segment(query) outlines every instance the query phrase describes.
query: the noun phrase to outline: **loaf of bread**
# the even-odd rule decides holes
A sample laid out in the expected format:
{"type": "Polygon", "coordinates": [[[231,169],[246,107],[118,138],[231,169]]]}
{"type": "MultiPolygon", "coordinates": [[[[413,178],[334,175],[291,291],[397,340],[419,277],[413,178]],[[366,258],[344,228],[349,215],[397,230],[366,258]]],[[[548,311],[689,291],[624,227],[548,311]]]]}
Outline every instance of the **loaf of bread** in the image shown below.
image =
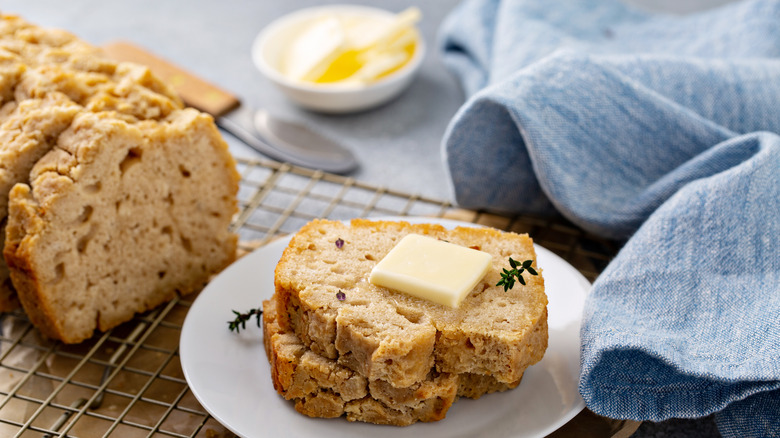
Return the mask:
{"type": "MultiPolygon", "coordinates": [[[[40,28],[14,15],[0,15],[0,141],[0,155],[3,165],[0,169],[0,227],[5,227],[9,192],[15,183],[27,183],[29,173],[35,163],[54,146],[60,133],[66,129],[78,113],[112,111],[116,117],[126,120],[160,120],[172,112],[183,108],[182,102],[171,88],[157,79],[146,67],[129,63],[118,63],[103,57],[98,49],[62,30],[40,28]]],[[[0,259],[0,311],[8,311],[20,306],[5,263],[0,259]]],[[[0,241],[6,237],[0,233],[0,241]]]]}
{"type": "Polygon", "coordinates": [[[527,367],[541,360],[547,345],[547,299],[542,275],[526,277],[526,285],[517,284],[508,291],[497,285],[503,268],[509,269],[508,257],[522,261],[536,258],[531,239],[527,236],[485,228],[459,227],[450,231],[439,225],[355,219],[349,225],[337,221],[315,220],[303,227],[291,240],[275,269],[275,289],[279,311],[279,323],[282,329],[294,332],[308,348],[373,380],[384,380],[397,387],[406,387],[425,379],[433,366],[440,372],[456,374],[468,373],[491,376],[501,383],[514,383],[520,378],[527,367]],[[402,237],[410,233],[426,235],[467,247],[474,247],[493,255],[492,265],[483,279],[456,309],[372,284],[367,280],[371,271],[402,237]],[[341,238],[343,245],[334,244],[341,238]]]}
{"type": "Polygon", "coordinates": [[[0,155],[0,223],[3,227],[4,263],[0,263],[0,310],[5,311],[21,304],[34,324],[46,335],[70,343],[82,341],[98,330],[106,330],[175,296],[197,290],[214,274],[234,260],[237,238],[228,228],[237,206],[238,175],[234,161],[210,116],[185,107],[170,87],[158,80],[146,67],[104,59],[99,50],[66,32],[39,28],[15,16],[4,15],[0,17],[0,155]]]}
{"type": "Polygon", "coordinates": [[[296,411],[312,417],[333,418],[344,415],[348,420],[400,426],[405,426],[420,421],[424,422],[437,421],[444,418],[450,406],[461,396],[477,398],[487,393],[515,388],[519,381],[509,385],[500,383],[491,377],[468,374],[461,375],[436,372],[433,368],[425,380],[404,388],[397,388],[382,380],[370,380],[354,371],[307,349],[295,334],[283,331],[277,321],[276,301],[272,299],[263,302],[263,324],[264,344],[271,368],[273,386],[285,399],[294,401],[296,411]]]}

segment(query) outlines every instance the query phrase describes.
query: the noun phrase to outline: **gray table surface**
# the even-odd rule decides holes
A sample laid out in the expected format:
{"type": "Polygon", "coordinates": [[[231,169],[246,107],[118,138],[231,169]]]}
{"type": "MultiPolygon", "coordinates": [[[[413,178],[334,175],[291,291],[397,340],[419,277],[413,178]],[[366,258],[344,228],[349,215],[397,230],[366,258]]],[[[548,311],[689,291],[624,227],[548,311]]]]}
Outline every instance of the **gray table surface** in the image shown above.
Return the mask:
{"type": "MultiPolygon", "coordinates": [[[[300,121],[340,141],[357,156],[361,167],[350,175],[361,181],[435,199],[452,200],[446,169],[441,158],[441,139],[450,120],[465,99],[458,84],[444,68],[435,47],[438,25],[459,1],[453,0],[406,1],[402,0],[356,0],[348,3],[375,5],[393,11],[400,11],[409,6],[418,6],[424,15],[420,28],[429,50],[419,75],[409,88],[397,99],[379,108],[356,114],[339,116],[319,114],[296,107],[258,73],[249,57],[252,40],[264,26],[281,15],[305,7],[320,5],[327,2],[311,0],[266,1],[230,0],[192,0],[188,1],[132,0],[111,1],[99,0],[0,0],[0,12],[18,14],[38,25],[65,29],[98,46],[116,40],[129,40],[234,93],[247,105],[266,108],[283,117],[300,121]]],[[[698,420],[673,420],[661,423],[644,423],[634,437],[662,437],[719,436],[711,419],[698,420]]],[[[649,10],[685,13],[725,3],[731,0],[624,0],[649,10]]],[[[255,152],[226,135],[234,156],[257,157],[255,152]]]]}

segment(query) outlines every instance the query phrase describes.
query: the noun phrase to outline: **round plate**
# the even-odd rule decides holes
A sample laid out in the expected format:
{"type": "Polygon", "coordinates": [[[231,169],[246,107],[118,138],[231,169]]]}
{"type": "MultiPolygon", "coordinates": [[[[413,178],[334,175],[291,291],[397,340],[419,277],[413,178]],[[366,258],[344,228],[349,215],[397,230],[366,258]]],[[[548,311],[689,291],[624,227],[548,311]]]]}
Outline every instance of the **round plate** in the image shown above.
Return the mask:
{"type": "MultiPolygon", "coordinates": [[[[254,319],[238,334],[229,331],[227,321],[233,319],[232,309],[243,311],[261,306],[262,301],[272,297],[274,268],[289,240],[287,236],[247,254],[214,278],[198,297],[187,314],[180,338],[180,358],[185,377],[198,401],[215,419],[235,433],[244,437],[267,436],[304,437],[420,437],[543,437],[563,425],[585,407],[578,390],[579,370],[579,334],[584,301],[591,285],[577,270],[552,252],[536,244],[537,264],[543,269],[548,300],[549,345],[543,360],[527,369],[520,385],[514,390],[486,395],[478,400],[462,398],[450,408],[445,419],[431,423],[419,423],[406,427],[381,426],[338,419],[310,418],[296,412],[291,401],[287,401],[277,394],[271,382],[269,364],[264,351],[261,329],[255,326],[254,319]]],[[[393,219],[415,222],[437,222],[447,227],[476,225],[450,220],[402,217],[393,219]]]]}

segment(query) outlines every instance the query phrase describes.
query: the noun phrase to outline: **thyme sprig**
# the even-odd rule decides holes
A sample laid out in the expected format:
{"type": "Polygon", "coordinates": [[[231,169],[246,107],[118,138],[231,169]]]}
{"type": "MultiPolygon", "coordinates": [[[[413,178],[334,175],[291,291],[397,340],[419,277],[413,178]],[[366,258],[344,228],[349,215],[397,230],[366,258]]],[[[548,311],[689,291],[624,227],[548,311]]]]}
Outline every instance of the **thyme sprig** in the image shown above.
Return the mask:
{"type": "Polygon", "coordinates": [[[537,271],[531,266],[534,260],[527,260],[521,263],[515,260],[511,257],[509,257],[509,262],[511,270],[504,268],[501,274],[501,279],[495,286],[503,286],[505,292],[513,288],[516,281],[525,286],[526,282],[522,275],[525,270],[530,274],[535,276],[538,275],[537,271]]]}
{"type": "Polygon", "coordinates": [[[257,326],[261,328],[262,309],[258,308],[253,308],[245,313],[241,313],[235,310],[231,310],[236,316],[234,320],[227,321],[230,331],[234,331],[237,333],[239,333],[241,329],[246,329],[246,323],[252,316],[256,316],[257,322],[257,326]]]}

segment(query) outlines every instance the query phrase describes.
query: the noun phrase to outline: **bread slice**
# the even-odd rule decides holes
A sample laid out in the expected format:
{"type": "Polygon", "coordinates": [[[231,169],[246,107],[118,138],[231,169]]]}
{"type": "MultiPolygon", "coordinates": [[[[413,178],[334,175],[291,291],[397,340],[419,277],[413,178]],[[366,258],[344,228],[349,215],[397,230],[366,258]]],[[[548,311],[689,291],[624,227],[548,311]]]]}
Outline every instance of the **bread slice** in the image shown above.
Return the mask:
{"type": "Polygon", "coordinates": [[[527,285],[516,284],[508,291],[497,285],[503,268],[509,268],[508,257],[521,261],[536,258],[531,239],[527,236],[485,228],[459,227],[450,231],[439,225],[357,219],[348,224],[336,221],[315,220],[303,227],[291,240],[275,269],[275,289],[281,329],[292,332],[313,352],[336,361],[370,380],[384,380],[396,387],[407,387],[426,379],[432,367],[442,373],[491,376],[499,382],[510,384],[519,380],[527,367],[541,360],[547,345],[547,302],[541,270],[538,276],[525,275],[527,285]],[[468,247],[480,249],[493,255],[492,265],[484,278],[456,309],[371,284],[368,280],[372,267],[386,255],[403,236],[410,233],[423,234],[468,247]],[[344,241],[343,246],[334,244],[339,239],[344,241]]]}
{"type": "MultiPolygon", "coordinates": [[[[120,63],[104,58],[98,49],[64,31],[40,28],[16,16],[0,14],[0,163],[0,231],[5,227],[9,192],[15,183],[27,183],[32,166],[56,145],[58,136],[70,125],[77,114],[84,112],[110,112],[118,119],[132,123],[143,120],[162,120],[184,106],[171,88],[152,75],[148,68],[130,63],[120,63]]],[[[0,259],[0,311],[9,311],[19,306],[6,264],[0,259]]],[[[3,247],[4,232],[0,232],[0,249],[3,247]]]]}
{"type": "Polygon", "coordinates": [[[80,113],[59,137],[55,147],[38,160],[31,171],[29,184],[16,184],[10,192],[4,255],[21,302],[31,320],[45,335],[71,344],[91,337],[95,330],[106,330],[170,299],[177,293],[184,294],[197,290],[214,274],[234,260],[237,237],[229,231],[229,224],[237,208],[235,196],[239,179],[234,162],[211,117],[192,109],[174,111],[162,121],[147,120],[132,123],[117,118],[113,112],[80,113]]]}
{"type": "Polygon", "coordinates": [[[452,403],[460,396],[477,398],[490,392],[502,391],[516,387],[519,381],[509,385],[500,383],[488,376],[447,374],[432,371],[425,380],[404,388],[397,388],[382,380],[370,380],[332,360],[319,355],[306,348],[293,333],[285,332],[277,322],[276,302],[272,300],[263,301],[263,330],[265,350],[271,366],[272,382],[278,393],[288,400],[294,400],[296,411],[312,417],[333,418],[345,415],[348,420],[404,426],[420,421],[427,422],[443,419],[452,403]]]}
{"type": "MultiPolygon", "coordinates": [[[[0,162],[4,163],[0,168],[0,227],[5,228],[7,217],[8,195],[14,184],[27,181],[30,171],[36,162],[52,148],[60,133],[69,127],[76,114],[81,111],[81,107],[60,93],[53,93],[41,99],[28,99],[10,107],[6,106],[7,113],[0,124],[0,162]]],[[[19,303],[12,285],[6,264],[0,259],[0,311],[10,311],[17,307],[19,303]]],[[[3,231],[0,235],[0,249],[4,246],[5,234],[3,231]]]]}

